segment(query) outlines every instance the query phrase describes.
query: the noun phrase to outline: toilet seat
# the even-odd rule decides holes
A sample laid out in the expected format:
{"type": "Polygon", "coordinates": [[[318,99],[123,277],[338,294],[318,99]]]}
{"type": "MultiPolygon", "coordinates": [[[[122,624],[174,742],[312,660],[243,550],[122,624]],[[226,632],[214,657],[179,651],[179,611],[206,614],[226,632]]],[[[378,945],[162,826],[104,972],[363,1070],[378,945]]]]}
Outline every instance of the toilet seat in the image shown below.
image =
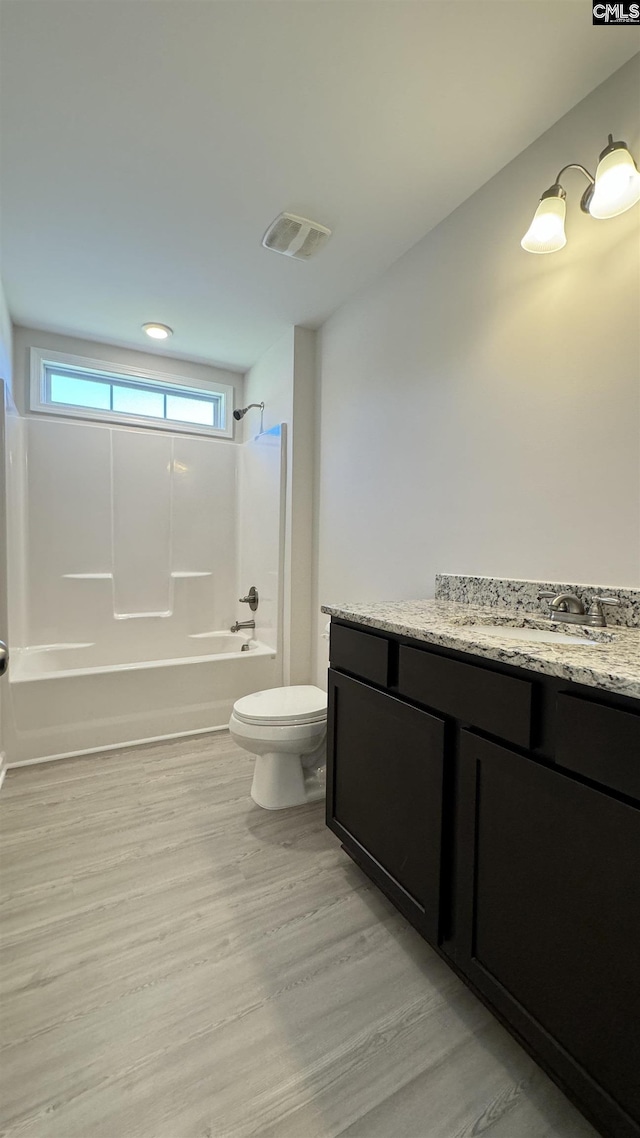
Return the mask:
{"type": "Polygon", "coordinates": [[[327,694],[313,685],[298,685],[289,687],[269,689],[240,698],[234,705],[233,714],[239,721],[248,724],[271,726],[282,726],[298,724],[319,724],[325,722],[327,715],[327,694]]]}

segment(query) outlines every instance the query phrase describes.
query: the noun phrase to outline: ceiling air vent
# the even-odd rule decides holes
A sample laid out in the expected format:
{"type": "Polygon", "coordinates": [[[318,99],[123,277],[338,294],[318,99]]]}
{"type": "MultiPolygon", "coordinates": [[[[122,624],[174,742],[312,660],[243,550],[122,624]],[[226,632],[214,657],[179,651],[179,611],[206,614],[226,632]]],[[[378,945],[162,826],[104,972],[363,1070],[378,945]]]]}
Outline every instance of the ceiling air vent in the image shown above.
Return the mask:
{"type": "Polygon", "coordinates": [[[330,229],[311,220],[289,213],[281,213],[269,226],[262,240],[262,246],[287,256],[306,260],[315,254],[325,243],[332,233],[330,229]]]}

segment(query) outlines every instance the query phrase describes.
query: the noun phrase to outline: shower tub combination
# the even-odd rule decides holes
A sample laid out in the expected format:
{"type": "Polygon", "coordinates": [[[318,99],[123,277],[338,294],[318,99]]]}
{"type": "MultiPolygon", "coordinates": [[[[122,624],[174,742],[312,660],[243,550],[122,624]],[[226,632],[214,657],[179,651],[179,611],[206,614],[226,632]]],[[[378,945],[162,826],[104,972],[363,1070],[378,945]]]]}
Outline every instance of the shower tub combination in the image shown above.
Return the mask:
{"type": "Polygon", "coordinates": [[[9,511],[12,541],[9,571],[12,652],[4,728],[10,766],[225,728],[238,697],[282,684],[282,641],[285,459],[284,425],[244,443],[33,418],[21,420],[17,439],[12,433],[9,511]],[[255,583],[261,596],[257,612],[248,614],[237,600],[255,583]],[[255,616],[255,630],[230,631],[232,623],[255,616]]]}
{"type": "Polygon", "coordinates": [[[281,671],[276,650],[258,641],[249,641],[241,633],[216,632],[188,637],[188,643],[176,644],[174,657],[104,663],[104,651],[94,644],[55,644],[17,650],[12,657],[9,691],[10,712],[9,721],[11,765],[96,751],[158,739],[200,733],[227,726],[234,701],[240,696],[280,684],[281,671]],[[243,652],[243,644],[254,645],[243,652]]]}

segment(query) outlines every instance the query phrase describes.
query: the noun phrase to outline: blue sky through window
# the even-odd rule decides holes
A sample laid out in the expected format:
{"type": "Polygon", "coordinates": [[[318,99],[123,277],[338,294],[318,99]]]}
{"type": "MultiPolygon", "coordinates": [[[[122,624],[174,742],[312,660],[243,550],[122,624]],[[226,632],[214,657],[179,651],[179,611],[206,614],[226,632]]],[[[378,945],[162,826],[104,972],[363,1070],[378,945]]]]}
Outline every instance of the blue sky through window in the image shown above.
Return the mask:
{"type": "Polygon", "coordinates": [[[63,404],[94,409],[110,409],[110,389],[109,385],[87,379],[50,373],[50,399],[52,403],[63,404]]]}
{"type": "Polygon", "coordinates": [[[142,417],[164,418],[165,414],[164,401],[165,397],[162,393],[148,390],[113,385],[113,410],[142,417]]]}
{"type": "Polygon", "coordinates": [[[138,420],[153,420],[219,430],[225,430],[226,408],[225,394],[213,391],[192,392],[168,385],[148,383],[144,380],[86,371],[74,373],[72,369],[45,364],[44,404],[106,413],[89,417],[104,418],[125,418],[130,416],[138,420]]]}
{"type": "Polygon", "coordinates": [[[208,401],[181,396],[167,394],[167,418],[174,420],[206,426],[214,426],[214,408],[212,403],[208,401]]]}

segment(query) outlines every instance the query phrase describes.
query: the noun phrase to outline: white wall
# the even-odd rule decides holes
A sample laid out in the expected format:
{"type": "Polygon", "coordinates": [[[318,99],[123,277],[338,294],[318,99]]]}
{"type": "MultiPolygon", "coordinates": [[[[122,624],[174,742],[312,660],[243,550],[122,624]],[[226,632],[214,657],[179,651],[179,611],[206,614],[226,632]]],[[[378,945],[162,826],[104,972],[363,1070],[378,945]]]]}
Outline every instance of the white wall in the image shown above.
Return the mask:
{"type": "MultiPolygon", "coordinates": [[[[7,642],[9,638],[8,619],[8,561],[6,515],[6,471],[5,458],[6,436],[10,430],[7,423],[11,407],[12,369],[12,325],[0,278],[0,639],[7,642]]],[[[0,722],[6,715],[7,692],[7,682],[6,678],[0,685],[0,722]]],[[[3,777],[5,762],[2,730],[0,725],[0,778],[3,777]]]]}
{"type": "Polygon", "coordinates": [[[4,381],[10,391],[12,387],[12,373],[13,333],[11,320],[5,296],[1,278],[0,279],[0,383],[4,381]]]}
{"type": "MultiPolygon", "coordinates": [[[[262,421],[264,430],[269,430],[283,422],[291,424],[293,413],[294,357],[295,330],[293,327],[265,353],[245,375],[244,392],[244,404],[265,402],[265,407],[262,421]]],[[[259,432],[261,421],[260,411],[256,407],[248,412],[242,422],[244,440],[252,438],[259,432]]]]}
{"type": "MultiPolygon", "coordinates": [[[[268,430],[280,423],[287,424],[287,474],[284,597],[284,684],[309,683],[312,664],[310,633],[311,628],[312,575],[313,433],[315,368],[315,332],[297,327],[289,330],[245,375],[244,403],[265,402],[264,429],[268,430]]],[[[260,412],[252,409],[244,419],[245,438],[251,438],[260,429],[260,412]]]]}
{"type": "Polygon", "coordinates": [[[313,545],[314,411],[316,372],[316,332],[301,328],[294,328],[294,393],[291,467],[292,473],[292,486],[290,512],[292,541],[291,546],[290,577],[291,586],[290,607],[291,631],[291,683],[310,683],[313,657],[311,638],[312,625],[311,617],[313,567],[313,545]]]}
{"type": "MultiPolygon", "coordinates": [[[[640,157],[637,100],[640,56],[635,57],[476,193],[375,282],[339,309],[321,330],[318,403],[319,435],[315,613],[321,628],[320,602],[432,596],[435,571],[640,585],[640,340],[639,309],[640,207],[609,221],[595,221],[578,210],[585,179],[575,170],[562,178],[568,192],[567,245],[561,253],[539,257],[523,253],[519,244],[542,192],[566,163],[576,161],[593,169],[610,130],[640,157]]],[[[323,681],[327,652],[318,652],[318,682],[323,681]]]]}

